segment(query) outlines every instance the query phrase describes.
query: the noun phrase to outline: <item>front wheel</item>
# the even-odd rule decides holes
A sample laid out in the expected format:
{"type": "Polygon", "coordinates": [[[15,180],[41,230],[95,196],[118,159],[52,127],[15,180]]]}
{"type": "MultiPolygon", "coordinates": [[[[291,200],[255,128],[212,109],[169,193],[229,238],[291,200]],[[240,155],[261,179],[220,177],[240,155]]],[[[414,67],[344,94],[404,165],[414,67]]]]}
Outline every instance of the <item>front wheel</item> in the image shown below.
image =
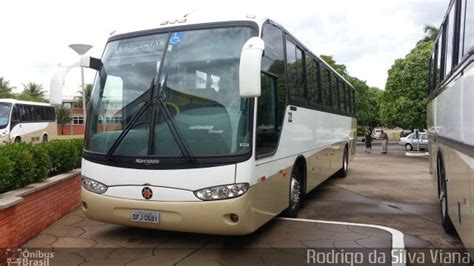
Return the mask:
{"type": "Polygon", "coordinates": [[[406,151],[412,151],[413,150],[413,146],[410,144],[406,144],[405,147],[406,151]]]}
{"type": "Polygon", "coordinates": [[[292,218],[296,218],[300,208],[301,208],[302,198],[302,188],[300,180],[301,180],[299,174],[298,170],[294,170],[292,175],[291,178],[290,186],[289,201],[289,206],[287,210],[285,211],[284,215],[287,217],[292,218]]]}

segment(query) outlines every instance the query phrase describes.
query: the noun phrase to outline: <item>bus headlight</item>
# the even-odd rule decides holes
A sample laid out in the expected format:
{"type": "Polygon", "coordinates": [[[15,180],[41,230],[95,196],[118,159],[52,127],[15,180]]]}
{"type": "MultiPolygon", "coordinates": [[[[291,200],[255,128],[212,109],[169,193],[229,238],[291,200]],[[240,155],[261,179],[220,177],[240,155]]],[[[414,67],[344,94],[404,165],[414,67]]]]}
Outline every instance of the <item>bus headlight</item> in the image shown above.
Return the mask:
{"type": "Polygon", "coordinates": [[[99,182],[88,178],[84,176],[80,176],[82,177],[82,182],[81,180],[82,187],[83,187],[88,190],[95,193],[102,194],[106,192],[108,188],[107,186],[99,182]]]}
{"type": "Polygon", "coordinates": [[[234,198],[240,196],[244,194],[248,191],[249,185],[248,183],[239,183],[241,184],[236,184],[219,186],[201,189],[194,192],[195,196],[202,200],[208,201],[211,200],[216,200],[234,198]]]}

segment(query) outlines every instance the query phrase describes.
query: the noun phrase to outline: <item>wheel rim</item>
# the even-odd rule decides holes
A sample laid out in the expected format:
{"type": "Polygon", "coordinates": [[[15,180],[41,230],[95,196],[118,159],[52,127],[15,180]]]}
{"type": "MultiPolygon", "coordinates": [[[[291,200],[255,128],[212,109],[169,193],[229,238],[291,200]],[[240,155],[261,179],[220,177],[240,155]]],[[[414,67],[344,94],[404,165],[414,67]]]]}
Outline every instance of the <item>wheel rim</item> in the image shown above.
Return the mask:
{"type": "Polygon", "coordinates": [[[298,207],[301,199],[301,187],[299,181],[293,176],[291,180],[291,189],[290,193],[291,207],[293,210],[298,207]]]}
{"type": "Polygon", "coordinates": [[[346,153],[345,151],[344,156],[343,163],[344,171],[347,171],[348,165],[347,151],[346,153]]]}
{"type": "Polygon", "coordinates": [[[406,149],[407,151],[411,151],[412,149],[411,145],[406,145],[406,149]]]}
{"type": "Polygon", "coordinates": [[[443,219],[445,219],[447,210],[447,205],[446,207],[447,201],[446,203],[446,198],[443,192],[441,194],[441,210],[443,219]]]}

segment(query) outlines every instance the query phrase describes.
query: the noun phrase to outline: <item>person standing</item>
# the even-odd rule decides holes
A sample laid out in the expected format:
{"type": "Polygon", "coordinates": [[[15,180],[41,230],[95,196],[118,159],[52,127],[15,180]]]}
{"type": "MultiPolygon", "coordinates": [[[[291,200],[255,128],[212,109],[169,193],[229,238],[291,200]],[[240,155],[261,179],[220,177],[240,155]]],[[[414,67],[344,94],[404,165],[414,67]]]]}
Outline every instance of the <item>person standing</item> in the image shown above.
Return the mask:
{"type": "Polygon", "coordinates": [[[371,132],[368,128],[365,133],[365,140],[366,152],[369,153],[370,153],[372,146],[372,137],[371,132]]]}
{"type": "Polygon", "coordinates": [[[382,128],[381,136],[382,134],[382,154],[387,154],[388,150],[388,135],[382,128]]]}

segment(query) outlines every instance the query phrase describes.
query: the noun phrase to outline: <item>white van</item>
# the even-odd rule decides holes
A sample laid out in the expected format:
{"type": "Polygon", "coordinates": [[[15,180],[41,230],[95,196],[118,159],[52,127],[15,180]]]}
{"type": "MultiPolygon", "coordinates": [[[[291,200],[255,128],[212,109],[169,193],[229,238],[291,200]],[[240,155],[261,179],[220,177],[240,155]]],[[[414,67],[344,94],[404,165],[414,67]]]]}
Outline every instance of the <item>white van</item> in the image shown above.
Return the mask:
{"type": "Polygon", "coordinates": [[[380,128],[376,128],[372,131],[372,135],[373,139],[382,139],[382,130],[384,129],[380,128]]]}

